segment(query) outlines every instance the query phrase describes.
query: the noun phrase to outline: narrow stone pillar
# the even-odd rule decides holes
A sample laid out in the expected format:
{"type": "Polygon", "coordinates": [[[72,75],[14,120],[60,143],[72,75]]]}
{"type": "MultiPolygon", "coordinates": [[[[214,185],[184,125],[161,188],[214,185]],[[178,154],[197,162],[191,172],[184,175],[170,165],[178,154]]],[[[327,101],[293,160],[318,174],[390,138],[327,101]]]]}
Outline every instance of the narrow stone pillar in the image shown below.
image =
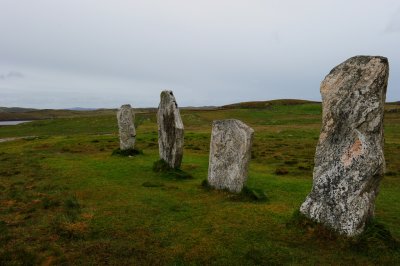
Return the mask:
{"type": "Polygon", "coordinates": [[[160,158],[167,162],[170,167],[175,168],[179,168],[181,164],[183,155],[184,135],[184,128],[176,101],[172,91],[165,90],[161,92],[160,99],[160,103],[158,109],[157,117],[158,127],[158,134],[159,152],[160,158]]]}
{"type": "Polygon", "coordinates": [[[316,149],[312,191],[301,206],[300,211],[311,219],[322,223],[345,235],[351,236],[361,233],[368,218],[374,215],[375,199],[378,193],[379,185],[385,171],[383,122],[386,93],[389,69],[387,58],[374,56],[356,56],[347,60],[333,69],[321,83],[322,106],[323,110],[322,127],[318,144],[316,149]]]}
{"type": "Polygon", "coordinates": [[[251,156],[251,149],[254,130],[239,120],[231,119],[226,120],[218,120],[213,122],[210,146],[210,150],[208,174],[208,181],[209,185],[217,189],[226,189],[232,192],[240,192],[245,184],[247,179],[248,167],[251,156]]]}
{"type": "Polygon", "coordinates": [[[130,105],[126,104],[121,106],[117,113],[117,117],[119,129],[120,145],[120,150],[134,149],[136,134],[136,133],[133,121],[134,119],[134,114],[130,105]]]}

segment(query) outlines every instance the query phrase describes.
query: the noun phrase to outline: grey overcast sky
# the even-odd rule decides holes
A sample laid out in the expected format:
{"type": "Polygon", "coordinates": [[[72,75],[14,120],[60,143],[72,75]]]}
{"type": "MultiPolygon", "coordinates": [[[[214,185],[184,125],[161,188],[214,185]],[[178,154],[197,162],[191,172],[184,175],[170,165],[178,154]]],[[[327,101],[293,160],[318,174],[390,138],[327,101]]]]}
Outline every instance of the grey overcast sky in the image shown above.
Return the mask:
{"type": "Polygon", "coordinates": [[[319,85],[323,78],[334,66],[355,55],[381,55],[389,58],[390,72],[387,101],[400,100],[400,0],[392,0],[197,0],[4,0],[0,0],[0,106],[15,106],[45,108],[92,107],[117,107],[127,102],[136,107],[158,106],[160,90],[172,89],[180,106],[222,105],[234,102],[288,98],[320,100],[319,85]]]}

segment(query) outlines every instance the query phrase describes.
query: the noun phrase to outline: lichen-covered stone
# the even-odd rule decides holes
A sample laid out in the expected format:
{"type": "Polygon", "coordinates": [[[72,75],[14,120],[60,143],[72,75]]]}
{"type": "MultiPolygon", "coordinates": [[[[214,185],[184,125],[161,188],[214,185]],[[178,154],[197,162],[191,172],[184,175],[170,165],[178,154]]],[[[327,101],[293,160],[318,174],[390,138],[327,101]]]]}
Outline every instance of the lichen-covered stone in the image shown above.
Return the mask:
{"type": "Polygon", "coordinates": [[[322,127],[318,144],[316,150],[312,190],[299,210],[311,219],[322,223],[336,230],[340,233],[350,236],[357,235],[363,231],[366,220],[374,215],[375,199],[378,193],[379,185],[385,171],[385,162],[383,149],[384,143],[383,125],[384,109],[389,68],[387,58],[370,56],[358,56],[349,59],[336,67],[326,76],[321,85],[322,104],[323,108],[322,127]]]}
{"type": "Polygon", "coordinates": [[[226,120],[218,120],[213,122],[210,146],[210,150],[208,174],[208,181],[209,185],[217,189],[225,189],[237,193],[241,191],[246,182],[249,162],[251,157],[251,149],[254,130],[239,120],[231,119],[226,120]]]}
{"type": "Polygon", "coordinates": [[[133,121],[134,119],[134,114],[130,105],[126,104],[121,106],[117,113],[117,118],[119,130],[120,144],[120,150],[134,149],[136,134],[136,133],[133,121]]]}
{"type": "Polygon", "coordinates": [[[174,168],[178,168],[180,167],[183,155],[184,135],[184,128],[176,101],[172,91],[165,90],[161,92],[160,99],[160,103],[158,109],[157,117],[158,127],[158,136],[159,150],[160,158],[167,162],[170,167],[174,168]]]}

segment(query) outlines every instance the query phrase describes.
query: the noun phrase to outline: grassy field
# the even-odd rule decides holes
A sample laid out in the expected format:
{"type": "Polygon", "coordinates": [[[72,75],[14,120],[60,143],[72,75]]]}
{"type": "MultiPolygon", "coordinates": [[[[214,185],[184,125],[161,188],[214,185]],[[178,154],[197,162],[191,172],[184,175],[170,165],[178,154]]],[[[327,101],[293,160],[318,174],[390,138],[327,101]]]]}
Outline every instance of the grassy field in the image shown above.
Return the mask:
{"type": "MultiPolygon", "coordinates": [[[[158,160],[156,113],[141,113],[136,116],[137,136],[137,148],[143,150],[143,154],[133,157],[111,156],[112,152],[119,146],[115,114],[105,111],[87,115],[43,120],[15,126],[0,127],[0,138],[23,136],[35,136],[0,144],[0,265],[222,265],[318,265],[322,264],[341,265],[395,265],[400,263],[400,252],[372,239],[362,245],[355,240],[347,240],[316,227],[295,225],[292,217],[311,189],[314,153],[320,129],[321,107],[317,102],[293,105],[279,104],[256,108],[245,109],[237,106],[220,110],[198,111],[185,110],[181,112],[185,128],[185,147],[182,169],[192,175],[194,179],[178,180],[167,174],[152,172],[153,163],[158,160]],[[207,177],[209,145],[212,120],[236,117],[255,129],[255,136],[247,186],[251,189],[265,190],[268,200],[263,202],[253,202],[224,192],[205,189],[201,184],[207,177]]],[[[376,219],[388,229],[396,239],[400,239],[400,116],[396,106],[389,106],[385,117],[385,151],[387,170],[376,204],[376,219]]]]}

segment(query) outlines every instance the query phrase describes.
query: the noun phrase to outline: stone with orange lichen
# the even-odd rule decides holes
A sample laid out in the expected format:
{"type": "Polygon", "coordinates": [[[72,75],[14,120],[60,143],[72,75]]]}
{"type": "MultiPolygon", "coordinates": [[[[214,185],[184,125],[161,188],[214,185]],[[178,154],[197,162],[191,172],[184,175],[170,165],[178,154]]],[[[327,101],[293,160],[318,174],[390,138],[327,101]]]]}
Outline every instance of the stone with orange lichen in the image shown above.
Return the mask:
{"type": "Polygon", "coordinates": [[[333,69],[321,83],[322,104],[323,108],[322,127],[316,151],[312,190],[299,210],[310,218],[349,236],[357,235],[363,231],[367,219],[374,215],[375,199],[378,193],[380,181],[384,175],[385,163],[383,149],[384,138],[383,133],[383,119],[389,68],[387,58],[376,56],[357,56],[347,60],[333,69]]]}

